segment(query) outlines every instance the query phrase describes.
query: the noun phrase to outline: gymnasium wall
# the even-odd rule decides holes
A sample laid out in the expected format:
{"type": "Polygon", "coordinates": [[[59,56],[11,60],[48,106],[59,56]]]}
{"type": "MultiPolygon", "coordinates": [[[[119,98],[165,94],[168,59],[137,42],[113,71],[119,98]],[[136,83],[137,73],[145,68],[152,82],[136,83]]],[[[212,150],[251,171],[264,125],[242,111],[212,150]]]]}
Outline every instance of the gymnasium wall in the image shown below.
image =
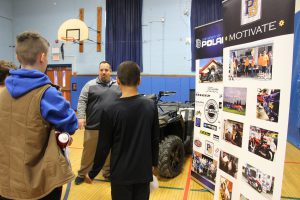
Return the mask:
{"type": "Polygon", "coordinates": [[[13,27],[12,23],[13,17],[12,12],[13,14],[12,7],[12,1],[8,0],[0,0],[0,34],[1,38],[0,43],[0,59],[4,59],[9,61],[13,61],[14,54],[13,41],[13,27]]]}
{"type": "MultiPolygon", "coordinates": [[[[143,0],[143,17],[142,21],[144,73],[151,74],[169,74],[192,75],[191,68],[190,36],[189,23],[190,18],[189,13],[191,0],[143,0]]],[[[57,37],[57,31],[60,25],[67,19],[79,17],[79,9],[83,7],[85,12],[84,19],[85,23],[96,30],[96,7],[101,6],[103,11],[102,20],[102,33],[105,33],[105,0],[66,0],[62,1],[54,0],[49,1],[33,0],[13,0],[13,34],[14,38],[19,33],[27,30],[31,30],[39,32],[49,40],[52,46],[56,46],[54,42],[57,37]]],[[[49,55],[49,64],[72,64],[73,71],[76,71],[78,75],[97,74],[97,66],[99,62],[105,59],[104,47],[105,41],[105,34],[102,34],[102,52],[96,52],[96,44],[89,41],[84,41],[84,53],[79,53],[78,44],[65,44],[65,60],[57,61],[52,61],[49,55]]],[[[90,39],[96,40],[96,32],[90,29],[89,34],[90,39]]],[[[0,0],[0,7],[2,7],[2,0],[0,0]]]]}
{"type": "MultiPolygon", "coordinates": [[[[147,75],[143,75],[141,79],[141,84],[139,87],[139,93],[144,94],[158,94],[159,91],[175,91],[177,94],[167,97],[163,97],[162,100],[168,101],[183,102],[190,101],[190,91],[195,89],[195,80],[194,76],[177,76],[147,75]]],[[[91,75],[87,76],[72,76],[71,81],[72,84],[76,84],[76,91],[72,90],[71,93],[71,105],[73,109],[77,109],[78,98],[80,94],[82,88],[86,82],[92,79],[96,78],[96,75],[91,75]]]]}

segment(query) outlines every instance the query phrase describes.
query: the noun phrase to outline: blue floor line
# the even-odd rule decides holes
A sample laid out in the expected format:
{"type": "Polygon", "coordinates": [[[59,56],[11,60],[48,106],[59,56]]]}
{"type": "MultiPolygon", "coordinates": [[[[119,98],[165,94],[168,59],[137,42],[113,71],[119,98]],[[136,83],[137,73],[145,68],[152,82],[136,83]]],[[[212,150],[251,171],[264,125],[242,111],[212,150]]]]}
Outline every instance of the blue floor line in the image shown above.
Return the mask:
{"type": "Polygon", "coordinates": [[[66,191],[64,197],[64,199],[62,200],[67,200],[70,192],[71,187],[71,183],[70,181],[67,185],[66,191]]]}

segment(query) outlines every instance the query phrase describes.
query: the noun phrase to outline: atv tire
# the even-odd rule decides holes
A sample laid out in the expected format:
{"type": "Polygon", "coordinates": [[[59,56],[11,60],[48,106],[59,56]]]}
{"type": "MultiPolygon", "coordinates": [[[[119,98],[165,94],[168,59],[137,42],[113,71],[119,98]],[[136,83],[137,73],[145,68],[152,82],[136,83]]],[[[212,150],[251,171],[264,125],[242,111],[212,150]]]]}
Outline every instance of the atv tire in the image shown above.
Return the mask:
{"type": "Polygon", "coordinates": [[[168,178],[172,178],[176,176],[181,172],[183,165],[185,155],[184,150],[184,145],[182,141],[179,137],[174,135],[171,135],[167,137],[160,143],[159,148],[159,155],[158,168],[160,176],[168,178]]]}

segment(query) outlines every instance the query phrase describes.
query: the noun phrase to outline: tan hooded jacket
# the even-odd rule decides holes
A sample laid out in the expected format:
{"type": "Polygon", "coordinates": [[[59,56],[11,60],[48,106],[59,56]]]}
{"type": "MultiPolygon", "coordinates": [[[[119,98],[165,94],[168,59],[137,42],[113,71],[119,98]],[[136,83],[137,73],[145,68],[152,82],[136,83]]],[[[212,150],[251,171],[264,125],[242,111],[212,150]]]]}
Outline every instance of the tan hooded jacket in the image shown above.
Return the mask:
{"type": "Polygon", "coordinates": [[[61,186],[71,180],[74,176],[72,171],[56,142],[55,134],[49,123],[44,120],[40,111],[40,104],[43,94],[50,85],[46,85],[35,89],[17,99],[12,98],[6,88],[0,94],[0,184],[0,196],[11,199],[38,199],[47,195],[55,188],[61,186]]]}

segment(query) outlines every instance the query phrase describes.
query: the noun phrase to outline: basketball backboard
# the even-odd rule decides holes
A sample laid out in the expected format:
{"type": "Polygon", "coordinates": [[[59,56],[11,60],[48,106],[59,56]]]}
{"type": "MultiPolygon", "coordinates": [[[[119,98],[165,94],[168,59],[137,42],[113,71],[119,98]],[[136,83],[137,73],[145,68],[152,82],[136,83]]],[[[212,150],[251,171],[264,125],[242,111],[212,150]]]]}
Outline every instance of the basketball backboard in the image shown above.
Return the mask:
{"type": "Polygon", "coordinates": [[[70,19],[68,20],[67,20],[59,27],[58,32],[58,40],[63,41],[83,41],[89,38],[88,35],[88,28],[86,24],[82,21],[78,19],[70,19]]]}

